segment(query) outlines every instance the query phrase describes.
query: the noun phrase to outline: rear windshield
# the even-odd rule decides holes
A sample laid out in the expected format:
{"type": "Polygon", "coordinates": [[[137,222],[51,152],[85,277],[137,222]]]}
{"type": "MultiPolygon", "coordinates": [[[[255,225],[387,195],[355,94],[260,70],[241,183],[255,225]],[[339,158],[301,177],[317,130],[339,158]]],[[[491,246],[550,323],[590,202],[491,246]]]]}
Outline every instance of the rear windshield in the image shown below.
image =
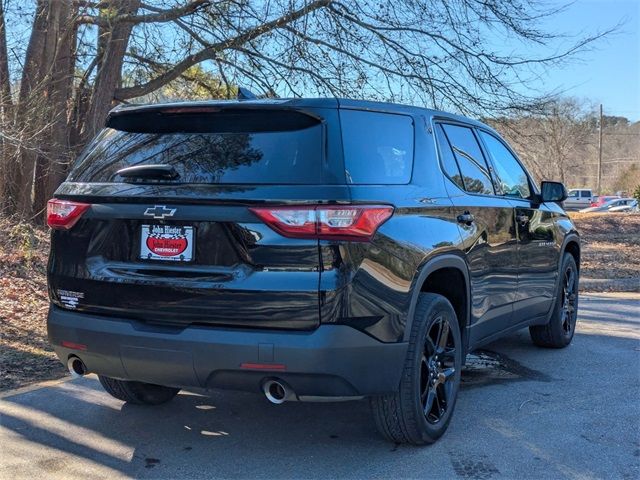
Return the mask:
{"type": "Polygon", "coordinates": [[[407,184],[411,180],[414,146],[414,130],[412,118],[404,115],[352,110],[341,110],[340,115],[347,182],[353,184],[407,184]]]}
{"type": "Polygon", "coordinates": [[[143,165],[172,165],[179,176],[175,181],[182,183],[226,184],[318,184],[322,174],[323,133],[320,121],[307,115],[295,112],[255,111],[227,113],[167,114],[153,113],[133,114],[113,119],[110,124],[111,128],[106,128],[77,160],[69,176],[69,181],[82,182],[125,182],[116,172],[127,167],[143,165]]]}

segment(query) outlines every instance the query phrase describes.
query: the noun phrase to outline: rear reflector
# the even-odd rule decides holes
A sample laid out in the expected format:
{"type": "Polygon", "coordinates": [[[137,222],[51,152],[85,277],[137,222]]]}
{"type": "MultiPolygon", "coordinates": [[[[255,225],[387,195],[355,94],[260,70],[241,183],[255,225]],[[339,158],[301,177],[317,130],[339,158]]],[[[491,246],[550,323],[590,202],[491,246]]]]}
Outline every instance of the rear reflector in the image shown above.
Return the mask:
{"type": "Polygon", "coordinates": [[[242,369],[255,370],[279,371],[286,371],[286,366],[282,364],[272,364],[250,363],[242,363],[240,366],[242,369]]]}
{"type": "Polygon", "coordinates": [[[381,205],[346,205],[334,206],[315,205],[311,206],[298,206],[292,207],[284,206],[251,208],[250,210],[275,231],[286,237],[295,238],[313,238],[333,240],[362,241],[367,241],[371,239],[376,231],[393,213],[393,207],[381,205]]]}
{"type": "Polygon", "coordinates": [[[68,341],[61,341],[61,346],[71,349],[83,351],[87,351],[87,347],[86,345],[68,341]]]}
{"type": "Polygon", "coordinates": [[[91,205],[89,204],[75,202],[55,199],[50,199],[47,205],[47,222],[48,226],[54,229],[58,229],[69,230],[75,225],[82,215],[91,205]]]}

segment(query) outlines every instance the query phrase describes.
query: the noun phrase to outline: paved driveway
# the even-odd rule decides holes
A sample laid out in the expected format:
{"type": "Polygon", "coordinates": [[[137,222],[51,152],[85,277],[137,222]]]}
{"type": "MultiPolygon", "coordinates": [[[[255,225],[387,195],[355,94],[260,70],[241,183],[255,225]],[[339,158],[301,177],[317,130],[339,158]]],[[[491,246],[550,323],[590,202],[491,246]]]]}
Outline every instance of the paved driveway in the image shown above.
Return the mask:
{"type": "Polygon", "coordinates": [[[448,433],[435,446],[419,448],[389,444],[377,437],[366,402],[335,404],[289,403],[275,407],[259,395],[217,392],[210,397],[185,392],[169,405],[150,408],[126,405],[105,394],[94,377],[60,383],[27,392],[5,394],[0,400],[0,478],[112,478],[127,477],[185,478],[377,477],[410,478],[640,478],[640,295],[615,296],[586,295],[581,298],[580,323],[573,345],[565,350],[541,350],[532,345],[525,330],[492,345],[472,359],[448,433]]]}

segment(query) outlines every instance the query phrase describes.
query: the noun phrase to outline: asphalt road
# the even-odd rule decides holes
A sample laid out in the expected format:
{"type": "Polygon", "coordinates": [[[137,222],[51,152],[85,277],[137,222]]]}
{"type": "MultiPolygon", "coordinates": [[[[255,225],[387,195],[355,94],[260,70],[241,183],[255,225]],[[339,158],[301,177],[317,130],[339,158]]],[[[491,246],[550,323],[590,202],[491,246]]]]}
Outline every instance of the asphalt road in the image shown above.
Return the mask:
{"type": "Polygon", "coordinates": [[[59,383],[27,392],[10,392],[0,397],[0,479],[79,478],[320,478],[459,478],[468,479],[513,478],[640,478],[640,294],[623,296],[585,295],[581,297],[580,322],[572,347],[562,350],[544,350],[533,347],[525,330],[487,347],[487,351],[475,356],[463,377],[464,383],[449,431],[435,446],[420,448],[388,444],[377,436],[366,401],[337,404],[288,403],[280,406],[270,405],[262,396],[242,393],[215,392],[209,397],[184,392],[168,405],[152,408],[125,405],[104,393],[94,377],[59,383]]]}

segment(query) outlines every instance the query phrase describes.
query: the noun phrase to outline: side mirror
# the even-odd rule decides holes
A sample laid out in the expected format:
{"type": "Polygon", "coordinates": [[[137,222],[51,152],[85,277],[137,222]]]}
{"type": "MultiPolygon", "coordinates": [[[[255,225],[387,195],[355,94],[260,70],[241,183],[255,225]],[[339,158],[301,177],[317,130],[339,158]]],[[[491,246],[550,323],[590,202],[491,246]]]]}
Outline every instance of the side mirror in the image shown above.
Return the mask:
{"type": "Polygon", "coordinates": [[[567,199],[568,195],[567,191],[565,187],[562,183],[558,182],[548,181],[543,181],[541,184],[541,198],[542,202],[554,202],[558,203],[562,202],[567,199]]]}

